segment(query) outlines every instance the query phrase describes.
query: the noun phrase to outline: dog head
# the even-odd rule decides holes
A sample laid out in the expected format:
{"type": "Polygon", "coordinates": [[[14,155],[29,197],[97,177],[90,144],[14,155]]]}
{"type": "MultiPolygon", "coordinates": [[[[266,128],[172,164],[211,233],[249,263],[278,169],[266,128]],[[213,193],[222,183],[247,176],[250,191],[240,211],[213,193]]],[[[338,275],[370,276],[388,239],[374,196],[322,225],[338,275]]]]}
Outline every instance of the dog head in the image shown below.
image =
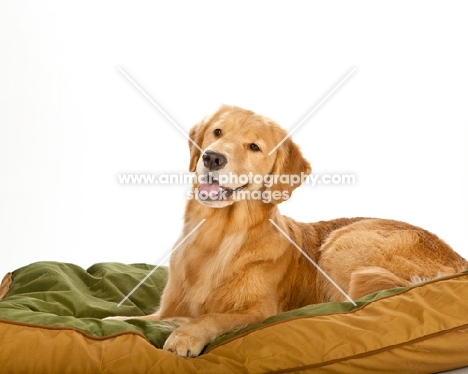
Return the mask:
{"type": "Polygon", "coordinates": [[[257,199],[267,203],[276,204],[288,199],[294,189],[300,185],[311,171],[310,164],[303,157],[299,148],[287,135],[286,131],[271,120],[247,110],[231,106],[222,106],[217,112],[198,123],[190,130],[190,137],[198,146],[189,141],[190,153],[190,172],[196,172],[195,195],[200,203],[209,207],[220,208],[230,205],[238,201],[249,199],[257,199]],[[281,142],[280,146],[270,155],[268,154],[281,142]]]}

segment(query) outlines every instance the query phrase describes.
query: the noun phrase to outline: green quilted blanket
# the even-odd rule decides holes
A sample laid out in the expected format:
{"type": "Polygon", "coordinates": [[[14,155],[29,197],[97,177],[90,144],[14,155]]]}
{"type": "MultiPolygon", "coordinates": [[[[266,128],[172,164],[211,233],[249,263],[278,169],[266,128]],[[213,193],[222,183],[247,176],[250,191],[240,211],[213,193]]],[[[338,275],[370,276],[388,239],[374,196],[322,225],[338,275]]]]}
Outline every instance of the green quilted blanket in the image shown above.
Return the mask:
{"type": "MultiPolygon", "coordinates": [[[[154,266],[143,264],[128,265],[117,263],[102,263],[93,265],[87,270],[71,264],[52,262],[38,262],[19,269],[13,272],[14,281],[4,300],[0,304],[0,319],[4,319],[36,325],[64,326],[80,330],[94,336],[104,337],[130,331],[142,334],[155,346],[161,348],[170,333],[169,322],[149,321],[135,319],[124,321],[102,321],[104,317],[116,315],[136,316],[150,314],[156,309],[167,278],[167,269],[162,267],[157,269],[146,280],[122,305],[118,304],[153,270],[154,266]]],[[[261,324],[252,325],[242,330],[226,334],[215,341],[211,347],[237,335],[259,327],[286,319],[315,315],[346,312],[355,307],[349,303],[325,303],[305,307],[270,318],[261,324]]],[[[360,300],[358,306],[375,299],[397,292],[397,289],[380,292],[360,300]]]]}

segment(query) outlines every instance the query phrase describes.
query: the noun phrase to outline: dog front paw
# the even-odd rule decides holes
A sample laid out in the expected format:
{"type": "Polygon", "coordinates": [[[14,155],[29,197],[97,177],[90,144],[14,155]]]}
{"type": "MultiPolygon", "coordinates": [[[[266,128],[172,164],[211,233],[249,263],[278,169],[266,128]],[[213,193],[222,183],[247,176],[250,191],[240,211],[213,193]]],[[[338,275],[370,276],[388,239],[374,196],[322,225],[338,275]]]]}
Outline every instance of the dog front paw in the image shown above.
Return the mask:
{"type": "Polygon", "coordinates": [[[191,334],[190,329],[184,328],[178,328],[169,336],[164,345],[163,349],[174,353],[182,357],[188,357],[192,358],[198,356],[208,342],[198,336],[191,334]]]}

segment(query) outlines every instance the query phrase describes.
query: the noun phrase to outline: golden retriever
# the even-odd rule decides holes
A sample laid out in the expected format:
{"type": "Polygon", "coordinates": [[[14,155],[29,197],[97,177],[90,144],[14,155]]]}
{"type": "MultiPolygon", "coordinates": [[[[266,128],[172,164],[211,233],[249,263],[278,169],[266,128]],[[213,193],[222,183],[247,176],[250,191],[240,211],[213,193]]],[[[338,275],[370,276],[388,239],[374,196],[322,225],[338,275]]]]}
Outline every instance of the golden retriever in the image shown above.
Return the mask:
{"type": "Polygon", "coordinates": [[[168,281],[163,293],[159,309],[153,314],[141,317],[111,317],[116,319],[139,318],[150,320],[170,319],[179,316],[180,326],[173,330],[163,348],[184,357],[195,357],[211,342],[222,333],[261,321],[276,314],[310,304],[332,301],[346,301],[346,297],[312,264],[312,259],[352,300],[382,289],[409,285],[413,282],[468,269],[468,262],[456,253],[444,242],[433,234],[420,228],[398,221],[371,218],[344,218],[314,223],[300,223],[279,213],[278,204],[287,199],[311,171],[310,163],[304,159],[299,148],[275,122],[253,112],[232,106],[222,106],[215,114],[206,118],[191,129],[190,137],[199,147],[190,142],[190,171],[195,173],[196,179],[186,209],[183,231],[176,245],[182,243],[171,256],[168,281]],[[302,249],[310,258],[301,253],[298,248],[302,249]],[[187,235],[202,222],[198,229],[187,235]]]}

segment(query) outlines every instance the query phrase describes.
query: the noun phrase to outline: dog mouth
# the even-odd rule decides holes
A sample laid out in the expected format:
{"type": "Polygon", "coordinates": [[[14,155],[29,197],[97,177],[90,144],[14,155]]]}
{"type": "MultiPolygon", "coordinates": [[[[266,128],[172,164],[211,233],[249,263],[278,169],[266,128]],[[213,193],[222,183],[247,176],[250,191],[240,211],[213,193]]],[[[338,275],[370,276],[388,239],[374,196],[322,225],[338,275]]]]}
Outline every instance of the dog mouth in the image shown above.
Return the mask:
{"type": "Polygon", "coordinates": [[[227,200],[231,197],[237,192],[241,190],[246,187],[248,183],[242,186],[234,188],[230,188],[221,186],[217,180],[213,180],[209,183],[201,183],[198,188],[198,195],[199,199],[206,201],[207,200],[211,201],[216,200],[227,200]]]}

